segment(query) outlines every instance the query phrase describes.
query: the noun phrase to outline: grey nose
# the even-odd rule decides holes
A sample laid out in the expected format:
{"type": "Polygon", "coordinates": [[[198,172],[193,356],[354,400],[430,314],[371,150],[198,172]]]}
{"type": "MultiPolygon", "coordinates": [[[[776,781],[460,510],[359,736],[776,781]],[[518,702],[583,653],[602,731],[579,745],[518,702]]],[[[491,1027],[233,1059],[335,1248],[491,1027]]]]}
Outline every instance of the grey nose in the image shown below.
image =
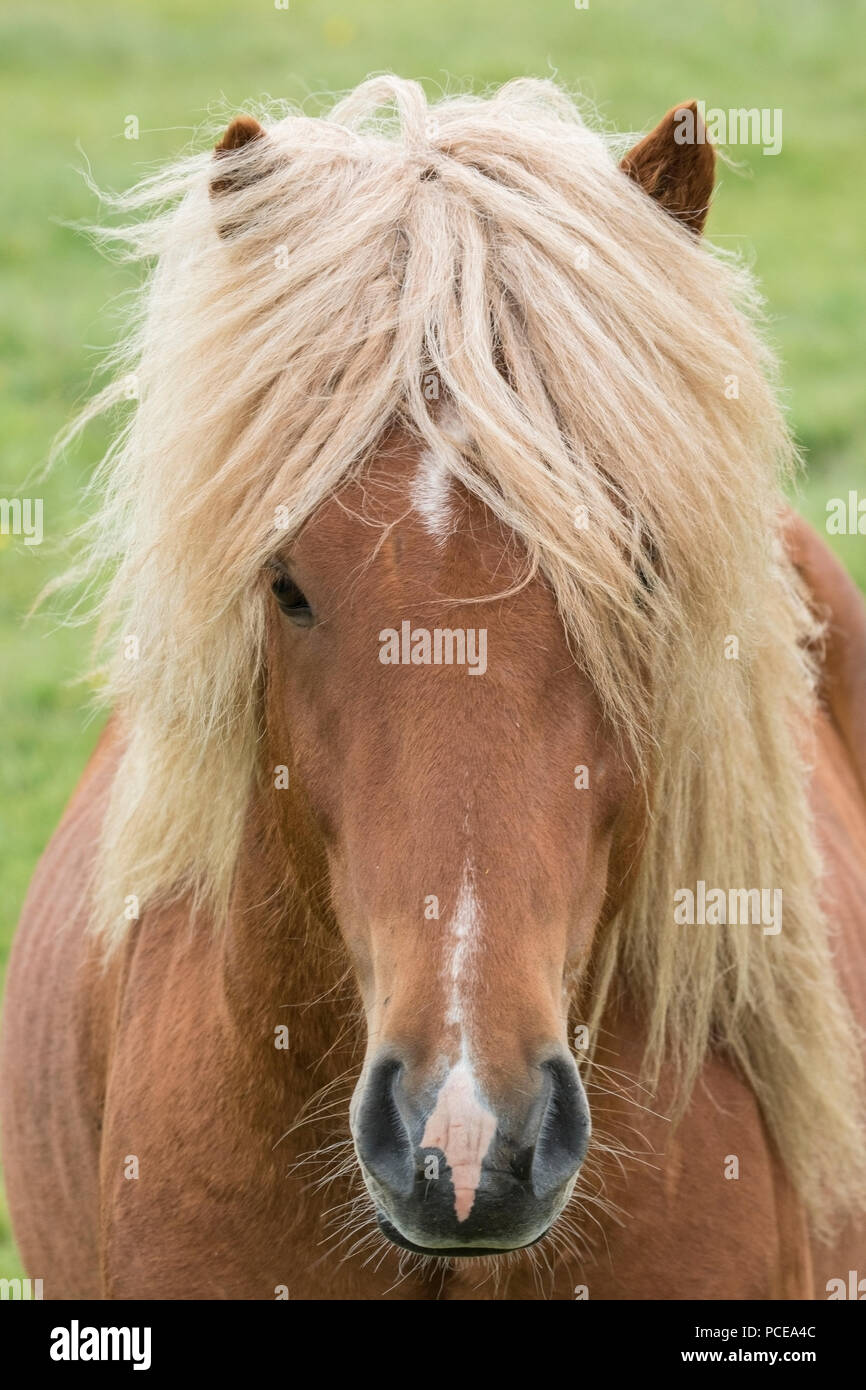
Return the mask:
{"type": "Polygon", "coordinates": [[[448,1080],[412,1091],[407,1084],[405,1064],[392,1048],[371,1066],[355,1113],[354,1134],[356,1148],[367,1183],[376,1203],[381,1228],[396,1244],[428,1253],[473,1255],[518,1248],[541,1237],[558,1214],[585,1156],[590,1130],[588,1106],[575,1065],[569,1056],[558,1049],[512,1087],[515,1100],[492,1108],[479,1096],[474,1113],[448,1115],[442,1097],[447,1095],[448,1080]]]}

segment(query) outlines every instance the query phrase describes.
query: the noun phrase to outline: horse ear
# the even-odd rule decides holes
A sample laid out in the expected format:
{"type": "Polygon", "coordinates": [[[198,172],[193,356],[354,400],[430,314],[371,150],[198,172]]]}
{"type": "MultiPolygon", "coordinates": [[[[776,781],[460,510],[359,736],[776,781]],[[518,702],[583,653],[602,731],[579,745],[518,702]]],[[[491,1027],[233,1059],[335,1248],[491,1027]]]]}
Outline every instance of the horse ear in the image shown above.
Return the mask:
{"type": "MultiPolygon", "coordinates": [[[[253,142],[268,138],[264,129],[254,117],[247,115],[239,115],[230,124],[214,150],[214,159],[219,167],[220,162],[228,164],[224,172],[215,171],[210,180],[210,195],[216,200],[242,189],[250,184],[256,176],[244,167],[243,157],[238,157],[237,152],[253,142]]],[[[236,222],[218,221],[218,232],[223,237],[228,238],[239,228],[236,222]]]]}
{"type": "Polygon", "coordinates": [[[716,156],[696,102],[691,100],[672,108],[652,131],[639,142],[621,161],[620,168],[670,214],[698,235],[702,232],[707,215],[714,185],[716,156]]]}

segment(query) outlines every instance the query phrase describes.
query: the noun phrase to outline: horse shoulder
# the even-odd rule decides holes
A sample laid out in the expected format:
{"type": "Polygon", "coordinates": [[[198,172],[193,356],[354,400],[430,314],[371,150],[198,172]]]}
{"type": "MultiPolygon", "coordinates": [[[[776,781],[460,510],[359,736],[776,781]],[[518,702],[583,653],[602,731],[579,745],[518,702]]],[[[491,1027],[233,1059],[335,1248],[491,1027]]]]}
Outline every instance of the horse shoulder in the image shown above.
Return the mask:
{"type": "Polygon", "coordinates": [[[100,1137],[116,972],[103,972],[87,932],[89,871],[115,764],[116,730],[108,726],[35,872],[13,945],[7,978],[0,1063],[4,1170],[16,1238],[28,1273],[45,1280],[46,1297],[101,1297],[98,1243],[100,1137]]]}

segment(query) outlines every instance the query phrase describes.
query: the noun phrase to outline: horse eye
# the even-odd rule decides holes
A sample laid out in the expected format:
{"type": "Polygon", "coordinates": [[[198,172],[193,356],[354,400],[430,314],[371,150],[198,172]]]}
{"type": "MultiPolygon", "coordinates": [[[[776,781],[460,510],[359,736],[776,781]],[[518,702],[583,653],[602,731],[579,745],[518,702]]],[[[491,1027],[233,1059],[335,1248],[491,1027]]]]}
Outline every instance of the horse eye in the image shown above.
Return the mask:
{"type": "Polygon", "coordinates": [[[312,610],[303,592],[287,573],[281,571],[272,582],[272,591],[282,612],[298,627],[309,627],[313,625],[314,617],[312,610]]]}

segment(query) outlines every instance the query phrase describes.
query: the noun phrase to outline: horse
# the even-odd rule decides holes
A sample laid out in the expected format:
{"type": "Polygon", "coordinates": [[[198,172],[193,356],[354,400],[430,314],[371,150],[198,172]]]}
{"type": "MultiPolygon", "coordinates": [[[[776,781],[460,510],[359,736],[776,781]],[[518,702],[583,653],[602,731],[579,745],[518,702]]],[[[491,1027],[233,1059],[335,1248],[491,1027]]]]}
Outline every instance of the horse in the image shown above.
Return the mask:
{"type": "Polygon", "coordinates": [[[115,200],[126,219],[99,232],[151,267],[112,379],[69,432],[108,408],[125,411],[96,482],[102,494],[80,570],[96,600],[108,722],[28,893],[8,972],[2,1039],[3,1158],[14,1230],[25,1267],[52,1299],[824,1299],[859,1266],[864,1231],[863,1024],[866,1011],[866,617],[858,591],[821,539],[782,500],[798,456],[777,401],[775,367],[750,274],[702,236],[716,176],[712,144],[680,135],[697,104],[681,103],[637,144],[599,133],[555,83],[526,79],[428,104],[421,85],[388,75],[367,80],[318,118],[293,110],[235,117],[214,151],[189,155],[115,200]]]}

